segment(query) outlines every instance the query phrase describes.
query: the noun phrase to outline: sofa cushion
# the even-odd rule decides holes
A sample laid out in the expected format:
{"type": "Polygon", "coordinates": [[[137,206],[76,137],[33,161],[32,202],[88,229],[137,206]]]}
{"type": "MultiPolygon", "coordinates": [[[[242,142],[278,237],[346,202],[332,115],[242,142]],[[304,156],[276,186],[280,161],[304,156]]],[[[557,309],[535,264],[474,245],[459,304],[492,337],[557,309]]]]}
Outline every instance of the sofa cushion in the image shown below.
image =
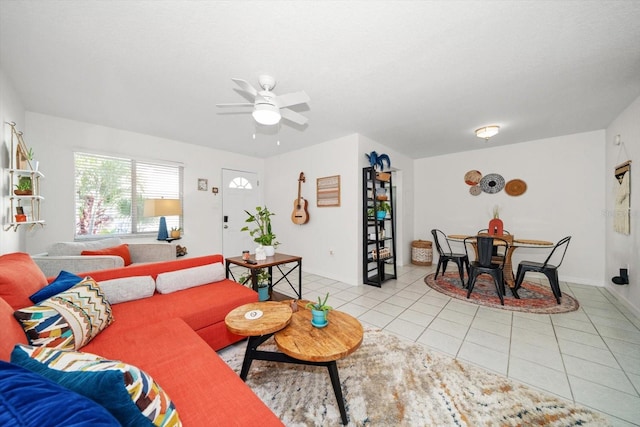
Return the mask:
{"type": "Polygon", "coordinates": [[[118,256],[122,258],[124,262],[124,266],[128,266],[132,264],[132,262],[128,244],[124,244],[116,246],[101,249],[91,250],[83,250],[80,255],[86,256],[107,255],[118,256]]]}
{"type": "MultiPolygon", "coordinates": [[[[166,318],[129,329],[126,334],[110,334],[110,329],[120,323],[120,319],[83,350],[98,354],[106,358],[123,360],[146,371],[159,383],[172,399],[185,426],[248,426],[259,425],[264,426],[283,425],[278,419],[238,376],[182,319],[166,318]]],[[[149,299],[120,304],[113,307],[132,305],[149,301],[149,299]]],[[[170,295],[179,295],[186,290],[170,295]]]]}
{"type": "Polygon", "coordinates": [[[193,287],[220,281],[225,280],[225,269],[222,263],[215,263],[206,265],[188,268],[180,270],[157,274],[156,283],[156,288],[160,294],[166,294],[193,287]]]}
{"type": "Polygon", "coordinates": [[[175,406],[169,397],[150,375],[135,366],[116,360],[109,360],[94,354],[21,345],[17,345],[12,353],[11,362],[36,372],[69,389],[87,397],[102,405],[124,426],[134,427],[148,425],[169,427],[182,425],[175,406]]]}
{"type": "Polygon", "coordinates": [[[145,298],[153,296],[155,289],[155,280],[150,276],[135,276],[116,279],[100,281],[99,285],[110,304],[115,304],[145,298]]]}
{"type": "Polygon", "coordinates": [[[20,309],[14,312],[14,316],[21,324],[31,345],[52,347],[64,349],[79,349],[85,345],[105,328],[113,322],[111,306],[104,296],[98,284],[89,277],[66,291],[58,294],[33,306],[20,309]]]}
{"type": "Polygon", "coordinates": [[[47,253],[50,256],[80,256],[82,251],[87,250],[97,250],[117,246],[122,244],[121,238],[107,238],[99,240],[82,242],[59,242],[52,245],[48,248],[47,253]]]}
{"type": "Polygon", "coordinates": [[[30,300],[35,304],[36,304],[57,294],[65,291],[84,280],[81,277],[66,271],[61,271],[53,282],[50,283],[30,296],[30,300]]]}
{"type": "Polygon", "coordinates": [[[40,375],[16,365],[0,361],[0,426],[60,426],[77,427],[84,426],[107,427],[116,427],[120,425],[116,419],[105,409],[95,402],[79,394],[73,392],[40,375]]]}
{"type": "Polygon", "coordinates": [[[19,323],[15,319],[13,315],[14,309],[0,297],[0,360],[9,361],[11,352],[15,343],[27,344],[28,342],[25,334],[19,323]]]}
{"type": "Polygon", "coordinates": [[[16,309],[28,306],[32,304],[29,296],[37,291],[47,285],[47,279],[43,273],[28,254],[19,252],[2,255],[0,257],[0,296],[12,307],[16,309]]]}

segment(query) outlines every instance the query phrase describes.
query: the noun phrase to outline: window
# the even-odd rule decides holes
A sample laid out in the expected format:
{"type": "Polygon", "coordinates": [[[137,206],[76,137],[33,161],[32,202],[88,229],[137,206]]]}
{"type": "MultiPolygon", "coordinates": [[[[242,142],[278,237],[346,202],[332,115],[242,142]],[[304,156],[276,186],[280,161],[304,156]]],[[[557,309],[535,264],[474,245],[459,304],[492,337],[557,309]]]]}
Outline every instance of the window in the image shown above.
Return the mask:
{"type": "Polygon", "coordinates": [[[234,189],[252,189],[252,185],[251,184],[248,180],[243,177],[235,177],[229,184],[229,188],[234,189]]]}
{"type": "MultiPolygon", "coordinates": [[[[100,235],[113,236],[148,234],[157,233],[160,217],[143,217],[144,199],[182,199],[183,166],[147,162],[133,159],[114,157],[76,152],[74,156],[75,172],[75,237],[81,239],[100,235]]],[[[181,227],[182,216],[166,216],[167,227],[181,227]]]]}

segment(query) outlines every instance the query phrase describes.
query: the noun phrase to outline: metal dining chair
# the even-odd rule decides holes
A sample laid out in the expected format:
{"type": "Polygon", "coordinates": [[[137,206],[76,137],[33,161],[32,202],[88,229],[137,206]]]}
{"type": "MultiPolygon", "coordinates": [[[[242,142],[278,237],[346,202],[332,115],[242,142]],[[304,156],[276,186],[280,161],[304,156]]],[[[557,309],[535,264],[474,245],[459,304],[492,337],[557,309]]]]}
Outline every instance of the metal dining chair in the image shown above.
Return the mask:
{"type": "Polygon", "coordinates": [[[439,256],[435,277],[436,279],[442,266],[442,274],[444,275],[449,261],[453,261],[457,264],[461,282],[461,286],[465,288],[464,275],[464,269],[469,276],[469,259],[466,253],[454,253],[444,232],[437,229],[432,229],[431,231],[439,256]]]}
{"type": "Polygon", "coordinates": [[[468,257],[467,245],[477,245],[477,259],[469,263],[470,268],[469,279],[467,286],[467,298],[469,298],[473,290],[477,277],[482,274],[487,274],[491,275],[495,284],[497,293],[502,305],[504,305],[505,286],[504,281],[504,267],[509,244],[505,239],[489,236],[471,236],[464,239],[465,247],[465,251],[468,257]],[[505,250],[504,255],[494,255],[493,250],[495,245],[504,246],[505,250]],[[498,258],[500,262],[495,262],[498,258]]]}
{"type": "MultiPolygon", "coordinates": [[[[492,235],[489,233],[489,229],[482,229],[477,232],[477,235],[484,235],[502,238],[507,241],[511,245],[513,242],[513,237],[509,231],[503,229],[503,235],[492,235]]],[[[497,258],[493,261],[496,263],[500,263],[500,258],[506,254],[506,248],[499,246],[495,245],[493,248],[493,255],[497,258]]]]}
{"type": "Polygon", "coordinates": [[[543,263],[524,260],[519,263],[516,278],[514,289],[516,292],[521,287],[524,277],[527,272],[536,272],[544,274],[549,281],[552,290],[558,304],[560,304],[561,292],[559,284],[558,275],[557,271],[563,261],[570,242],[571,236],[567,236],[560,240],[553,248],[543,263]],[[551,264],[550,262],[556,259],[560,259],[557,264],[551,264]]]}

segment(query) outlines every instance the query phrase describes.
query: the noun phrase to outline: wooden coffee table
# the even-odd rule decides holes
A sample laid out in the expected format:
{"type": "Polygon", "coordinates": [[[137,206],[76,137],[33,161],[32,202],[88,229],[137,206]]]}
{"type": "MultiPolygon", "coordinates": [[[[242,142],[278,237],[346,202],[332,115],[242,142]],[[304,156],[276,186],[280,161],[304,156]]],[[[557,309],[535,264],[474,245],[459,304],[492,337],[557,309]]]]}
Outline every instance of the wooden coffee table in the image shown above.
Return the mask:
{"type": "Polygon", "coordinates": [[[243,381],[246,379],[252,360],[267,360],[259,357],[262,352],[258,351],[257,347],[263,343],[275,333],[288,325],[292,316],[292,311],[290,305],[279,302],[268,302],[256,302],[243,305],[229,312],[225,318],[225,323],[229,331],[235,334],[248,337],[248,342],[242,367],[240,376],[243,381]],[[259,311],[263,314],[259,317],[251,315],[259,311]]]}
{"type": "Polygon", "coordinates": [[[229,313],[225,321],[230,331],[240,335],[250,336],[240,376],[245,381],[252,361],[261,360],[320,366],[327,366],[340,412],[343,424],[348,422],[336,361],[352,353],[361,345],[363,337],[363,328],[358,320],[346,313],[334,310],[328,314],[329,324],[323,328],[316,328],[311,325],[311,312],[303,307],[308,301],[298,301],[298,312],[292,313],[289,300],[282,302],[272,302],[254,303],[239,307],[229,313]],[[257,347],[273,335],[279,352],[257,350],[257,347]],[[257,326],[262,323],[260,319],[247,321],[244,314],[257,309],[264,311],[264,326],[257,326]],[[289,315],[285,321],[287,311],[289,315]],[[251,335],[260,333],[260,336],[251,335]],[[283,306],[277,308],[276,304],[283,306]],[[245,327],[246,322],[250,325],[245,327]]]}

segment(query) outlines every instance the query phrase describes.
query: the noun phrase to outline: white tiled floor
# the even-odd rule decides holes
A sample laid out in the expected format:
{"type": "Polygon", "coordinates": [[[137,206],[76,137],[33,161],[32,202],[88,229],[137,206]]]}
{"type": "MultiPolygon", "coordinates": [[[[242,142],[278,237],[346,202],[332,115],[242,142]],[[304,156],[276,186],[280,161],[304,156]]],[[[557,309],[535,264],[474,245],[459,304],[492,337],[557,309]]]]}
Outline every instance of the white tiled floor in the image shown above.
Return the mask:
{"type": "MultiPolygon", "coordinates": [[[[386,282],[380,288],[364,285],[354,286],[315,275],[303,274],[303,298],[313,300],[330,292],[330,304],[335,308],[355,316],[365,325],[381,328],[400,337],[426,346],[568,400],[597,410],[609,416],[613,426],[640,426],[640,319],[628,310],[604,288],[567,283],[561,283],[562,292],[574,296],[580,303],[579,311],[551,315],[531,314],[481,307],[465,301],[453,299],[430,289],[423,280],[426,275],[434,272],[436,266],[422,267],[411,265],[398,268],[398,279],[386,282]]],[[[291,296],[296,295],[282,282],[274,289],[291,296]]]]}

